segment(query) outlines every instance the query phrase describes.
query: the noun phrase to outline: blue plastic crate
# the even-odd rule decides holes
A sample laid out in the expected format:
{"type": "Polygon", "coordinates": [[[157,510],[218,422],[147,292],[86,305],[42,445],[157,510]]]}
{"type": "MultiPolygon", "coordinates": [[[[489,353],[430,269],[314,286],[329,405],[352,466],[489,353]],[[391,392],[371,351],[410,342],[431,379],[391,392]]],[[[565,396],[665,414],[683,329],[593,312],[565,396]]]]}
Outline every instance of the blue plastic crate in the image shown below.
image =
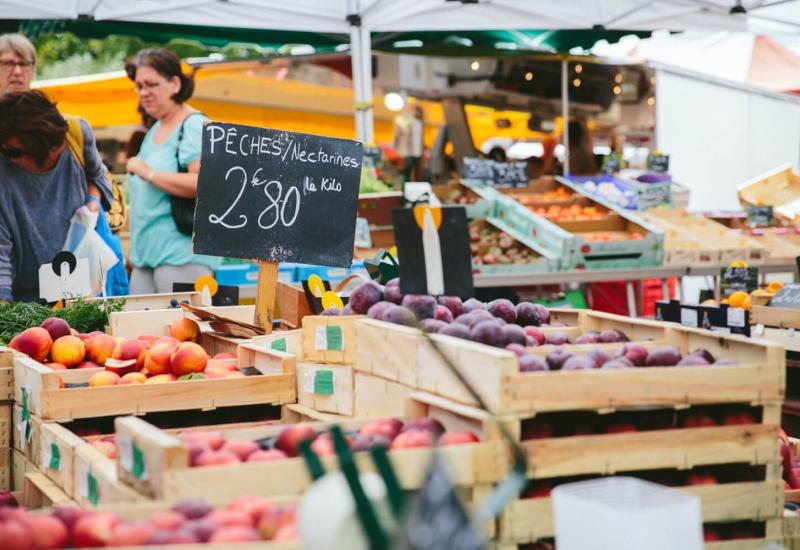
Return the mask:
{"type": "MultiPolygon", "coordinates": [[[[241,286],[256,285],[258,280],[258,265],[250,263],[235,265],[221,265],[214,274],[219,285],[241,286]]],[[[279,264],[278,280],[283,282],[290,283],[296,281],[296,269],[295,264],[279,264]]]]}
{"type": "Polygon", "coordinates": [[[349,268],[345,268],[322,266],[303,264],[296,264],[295,282],[306,280],[312,275],[317,274],[321,279],[333,282],[337,282],[352,274],[358,274],[369,280],[369,275],[364,265],[364,261],[357,261],[349,268]]]}

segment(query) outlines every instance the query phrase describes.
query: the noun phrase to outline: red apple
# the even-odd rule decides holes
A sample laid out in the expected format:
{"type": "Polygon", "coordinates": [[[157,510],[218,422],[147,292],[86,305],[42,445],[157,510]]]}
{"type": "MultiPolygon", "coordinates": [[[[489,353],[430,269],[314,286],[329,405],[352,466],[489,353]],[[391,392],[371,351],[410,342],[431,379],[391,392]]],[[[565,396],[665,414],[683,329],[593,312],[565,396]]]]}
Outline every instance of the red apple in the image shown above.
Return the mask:
{"type": "Polygon", "coordinates": [[[396,418],[386,418],[368,421],[359,431],[359,435],[379,435],[384,436],[391,440],[400,432],[403,426],[402,421],[396,418]]]}
{"type": "Polygon", "coordinates": [[[32,534],[27,526],[23,522],[15,520],[0,522],[0,547],[4,550],[36,550],[36,546],[32,534]]]}
{"type": "Polygon", "coordinates": [[[155,534],[156,530],[153,525],[142,520],[141,522],[129,523],[122,522],[115,526],[108,542],[108,546],[142,546],[155,534]]]}

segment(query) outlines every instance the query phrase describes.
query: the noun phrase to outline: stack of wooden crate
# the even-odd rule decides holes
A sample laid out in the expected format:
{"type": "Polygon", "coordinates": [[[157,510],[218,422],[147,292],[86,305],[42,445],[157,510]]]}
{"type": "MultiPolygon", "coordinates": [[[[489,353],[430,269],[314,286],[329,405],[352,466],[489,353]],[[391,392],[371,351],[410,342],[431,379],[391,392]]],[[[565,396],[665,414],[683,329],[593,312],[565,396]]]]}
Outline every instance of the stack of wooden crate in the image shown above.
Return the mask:
{"type": "Polygon", "coordinates": [[[0,491],[7,491],[12,489],[12,435],[13,387],[13,352],[10,348],[0,347],[0,491]]]}

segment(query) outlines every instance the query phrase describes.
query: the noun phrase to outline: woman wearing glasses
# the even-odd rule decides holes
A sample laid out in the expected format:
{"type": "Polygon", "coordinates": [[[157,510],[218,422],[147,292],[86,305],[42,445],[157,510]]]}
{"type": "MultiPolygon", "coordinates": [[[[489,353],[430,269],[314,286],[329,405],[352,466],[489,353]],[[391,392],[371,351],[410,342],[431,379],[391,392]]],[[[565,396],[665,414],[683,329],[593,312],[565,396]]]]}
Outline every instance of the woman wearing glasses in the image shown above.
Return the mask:
{"type": "Polygon", "coordinates": [[[199,276],[211,274],[222,262],[219,258],[192,254],[191,235],[181,231],[173,217],[172,197],[185,198],[196,198],[203,123],[206,117],[185,103],[192,95],[194,88],[193,77],[183,73],[179,59],[166,49],[153,48],[140,51],[126,67],[129,78],[134,81],[141,105],[145,112],[157,120],[145,137],[138,155],[129,159],[127,165],[131,212],[131,249],[130,260],[134,267],[131,277],[131,292],[135,294],[172,292],[174,282],[193,283],[199,276]]]}
{"type": "Polygon", "coordinates": [[[71,218],[77,209],[86,204],[96,211],[99,201],[107,208],[113,198],[107,172],[96,149],[93,135],[87,123],[80,119],[84,143],[84,167],[70,152],[66,143],[68,124],[51,101],[39,90],[8,92],[0,96],[0,209],[0,301],[39,301],[38,272],[40,266],[51,262],[54,256],[64,245],[71,218]]]}
{"type": "Polygon", "coordinates": [[[36,52],[30,41],[21,34],[5,34],[0,36],[0,95],[15,91],[23,91],[29,89],[35,72],[36,58],[36,52]]]}

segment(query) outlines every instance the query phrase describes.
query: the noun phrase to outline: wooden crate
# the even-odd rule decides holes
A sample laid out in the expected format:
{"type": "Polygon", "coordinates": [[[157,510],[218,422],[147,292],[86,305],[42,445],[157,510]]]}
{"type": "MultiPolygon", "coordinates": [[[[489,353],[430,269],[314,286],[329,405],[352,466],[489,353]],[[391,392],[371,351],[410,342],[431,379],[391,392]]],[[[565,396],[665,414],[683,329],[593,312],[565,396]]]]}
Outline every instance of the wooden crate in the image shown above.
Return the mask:
{"type": "MultiPolygon", "coordinates": [[[[721,335],[665,323],[641,321],[620,316],[592,312],[586,314],[591,331],[616,326],[635,338],[653,330],[661,330],[664,340],[686,354],[699,347],[707,348],[714,356],[735,359],[739,364],[729,366],[635,369],[520,373],[517,356],[508,351],[441,335],[430,336],[457,364],[466,378],[476,387],[492,412],[500,414],[565,410],[616,408],[632,405],[682,405],[706,403],[743,402],[766,403],[783,399],[785,387],[785,359],[783,349],[778,345],[735,336],[721,335]]],[[[358,358],[355,369],[470,405],[476,403],[435,352],[423,334],[414,329],[367,319],[357,321],[358,358]]]]}
{"type": "Polygon", "coordinates": [[[774,207],[774,213],[777,218],[793,223],[797,220],[798,205],[797,201],[800,196],[800,176],[793,171],[790,164],[786,164],[767,173],[756,177],[740,185],[738,189],[739,202],[744,206],[766,205],[774,207]]]}
{"type": "Polygon", "coordinates": [[[302,356],[304,361],[318,363],[325,363],[354,364],[356,356],[356,344],[353,323],[362,316],[351,315],[353,316],[306,316],[302,322],[302,344],[303,352],[302,356]]]}
{"type": "Polygon", "coordinates": [[[12,458],[13,450],[9,447],[0,448],[0,491],[9,491],[12,489],[13,475],[12,471],[13,467],[12,458]]]}
{"type": "MultiPolygon", "coordinates": [[[[166,309],[176,307],[172,305],[173,299],[179,303],[186,301],[193,306],[201,306],[201,293],[193,291],[191,292],[159,293],[113,297],[116,299],[124,299],[125,301],[122,311],[136,311],[166,309]]],[[[90,298],[91,301],[101,301],[103,298],[90,298]]]]}
{"type": "Polygon", "coordinates": [[[39,458],[38,464],[42,472],[58,487],[71,497],[74,497],[77,491],[76,484],[76,457],[79,450],[91,446],[88,442],[71,431],[57,423],[51,422],[40,423],[39,429],[38,454],[39,458]]]}
{"type": "Polygon", "coordinates": [[[21,453],[14,449],[11,453],[11,491],[21,491],[23,487],[25,475],[31,473],[41,473],[34,463],[31,461],[21,453]]]}
{"type": "Polygon", "coordinates": [[[0,403],[6,401],[13,401],[13,362],[14,352],[10,348],[0,347],[0,403]]]}
{"type": "Polygon", "coordinates": [[[116,462],[109,459],[90,445],[84,445],[76,449],[74,459],[74,492],[70,495],[80,506],[89,508],[105,504],[133,502],[145,500],[142,495],[125,484],[120,482],[117,476],[117,467],[116,462]]]}
{"type": "Polygon", "coordinates": [[[0,448],[9,448],[13,447],[13,437],[14,433],[13,420],[13,402],[8,402],[6,403],[0,403],[0,448]]]}
{"type": "Polygon", "coordinates": [[[301,284],[287,283],[279,281],[278,284],[276,300],[280,314],[281,324],[292,329],[296,329],[300,327],[304,317],[313,314],[301,284]]]}
{"type": "Polygon", "coordinates": [[[51,480],[46,476],[40,473],[29,473],[24,476],[21,490],[18,500],[20,505],[29,510],[74,504],[73,500],[51,480]]]}
{"type": "Polygon", "coordinates": [[[22,414],[22,406],[16,403],[12,409],[12,417],[11,426],[13,444],[13,448],[35,464],[39,465],[40,461],[39,451],[40,449],[39,443],[41,420],[37,417],[29,415],[30,431],[27,439],[21,430],[22,414]]]}
{"type": "MultiPolygon", "coordinates": [[[[290,458],[268,462],[196,468],[189,468],[189,450],[179,438],[170,435],[135,417],[116,418],[118,447],[127,438],[133,453],[141,457],[146,476],[135,476],[126,466],[122,451],[118,463],[119,478],[145,495],[159,499],[176,500],[187,498],[231,498],[248,493],[267,495],[299,495],[307,490],[311,482],[304,460],[300,458],[290,458]]],[[[467,487],[499,481],[505,467],[503,458],[493,443],[477,443],[443,448],[438,451],[448,467],[455,486],[467,487]]],[[[402,486],[408,489],[419,488],[423,481],[431,456],[431,449],[406,449],[392,451],[389,455],[402,486]]],[[[256,440],[277,435],[284,428],[280,426],[257,426],[250,430],[238,429],[236,437],[256,440]]],[[[358,453],[356,460],[360,471],[373,470],[372,463],[367,453],[358,453]]],[[[337,457],[324,457],[322,461],[327,470],[338,468],[337,457]]],[[[359,428],[365,421],[339,422],[344,430],[359,428]]],[[[328,424],[314,422],[315,429],[324,429],[328,424]]]]}
{"type": "Polygon", "coordinates": [[[59,388],[59,378],[68,383],[86,383],[94,369],[79,369],[67,371],[53,371],[26,356],[15,358],[15,400],[21,404],[23,387],[27,388],[31,413],[44,420],[66,421],[79,418],[191,409],[209,409],[250,404],[282,404],[296,401],[294,362],[294,356],[263,350],[261,362],[254,364],[261,374],[238,378],[200,380],[159,384],[138,384],[91,387],[59,388]]]}
{"type": "Polygon", "coordinates": [[[296,329],[292,330],[285,330],[275,331],[268,335],[258,336],[253,338],[247,343],[270,350],[281,351],[295,355],[298,361],[303,360],[302,343],[302,329],[296,329]]]}
{"type": "MultiPolygon", "coordinates": [[[[158,336],[168,334],[168,328],[170,324],[184,317],[197,320],[195,316],[179,308],[170,309],[114,312],[109,315],[109,323],[108,332],[113,337],[136,338],[142,335],[149,334],[158,336]]],[[[255,306],[250,305],[242,306],[220,306],[202,307],[201,309],[232,320],[247,323],[252,323],[255,315],[255,306]]]]}
{"type": "Polygon", "coordinates": [[[783,346],[786,351],[800,352],[800,335],[795,332],[800,329],[800,310],[788,308],[771,307],[764,305],[753,305],[750,312],[751,330],[751,337],[759,339],[774,342],[783,346]]]}

